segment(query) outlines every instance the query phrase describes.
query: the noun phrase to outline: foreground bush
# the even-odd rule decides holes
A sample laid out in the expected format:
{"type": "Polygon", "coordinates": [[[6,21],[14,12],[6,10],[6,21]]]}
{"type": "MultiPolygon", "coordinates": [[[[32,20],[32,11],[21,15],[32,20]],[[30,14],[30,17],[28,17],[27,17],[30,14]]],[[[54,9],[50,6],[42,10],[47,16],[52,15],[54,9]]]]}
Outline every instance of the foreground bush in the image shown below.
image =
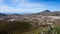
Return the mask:
{"type": "Polygon", "coordinates": [[[25,32],[29,30],[31,30],[29,29],[33,26],[28,22],[7,22],[3,23],[0,23],[0,31],[16,31],[25,32]]]}

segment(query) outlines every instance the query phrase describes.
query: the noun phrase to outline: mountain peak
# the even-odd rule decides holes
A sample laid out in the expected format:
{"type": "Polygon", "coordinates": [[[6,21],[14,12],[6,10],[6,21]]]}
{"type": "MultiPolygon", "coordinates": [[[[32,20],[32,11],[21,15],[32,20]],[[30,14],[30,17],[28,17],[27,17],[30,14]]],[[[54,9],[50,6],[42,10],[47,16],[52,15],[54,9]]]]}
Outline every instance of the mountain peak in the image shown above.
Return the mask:
{"type": "Polygon", "coordinates": [[[44,10],[46,11],[42,11],[45,12],[52,12],[49,10],[44,10]]]}

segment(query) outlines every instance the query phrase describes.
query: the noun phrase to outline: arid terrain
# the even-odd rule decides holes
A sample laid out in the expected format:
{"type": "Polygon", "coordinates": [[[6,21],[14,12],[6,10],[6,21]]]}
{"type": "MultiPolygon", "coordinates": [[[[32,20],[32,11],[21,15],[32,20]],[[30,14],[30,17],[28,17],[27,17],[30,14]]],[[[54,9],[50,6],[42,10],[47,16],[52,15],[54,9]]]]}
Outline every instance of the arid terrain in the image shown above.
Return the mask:
{"type": "MultiPolygon", "coordinates": [[[[10,34],[38,34],[43,31],[43,32],[49,30],[50,31],[49,29],[51,28],[54,28],[58,26],[60,26],[60,12],[58,11],[51,12],[50,10],[46,10],[39,13],[34,13],[34,14],[24,14],[24,15],[21,15],[21,14],[12,14],[12,15],[6,15],[6,14],[2,14],[2,13],[0,13],[0,33],[5,32],[2,34],[7,33],[8,34],[8,33],[10,34]],[[11,33],[9,33],[10,31],[11,33]],[[8,32],[8,33],[7,32],[8,32]]],[[[52,34],[51,31],[50,34],[52,34]]],[[[53,31],[53,30],[52,30],[53,31]]],[[[42,33],[41,33],[42,34],[42,33]]],[[[44,34],[44,33],[43,33],[44,34]]],[[[54,33],[53,34],[54,34],[54,33]]]]}

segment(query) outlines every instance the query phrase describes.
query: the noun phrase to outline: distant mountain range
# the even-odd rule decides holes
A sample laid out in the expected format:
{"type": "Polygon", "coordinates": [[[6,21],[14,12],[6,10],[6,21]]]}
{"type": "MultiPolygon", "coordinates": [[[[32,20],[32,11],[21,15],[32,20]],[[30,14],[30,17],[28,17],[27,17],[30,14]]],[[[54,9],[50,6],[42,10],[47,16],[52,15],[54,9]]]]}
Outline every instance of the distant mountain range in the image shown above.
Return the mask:
{"type": "MultiPolygon", "coordinates": [[[[60,16],[60,11],[53,11],[53,12],[49,10],[47,10],[37,13],[32,13],[38,15],[39,14],[40,15],[51,16],[60,16]]],[[[0,13],[0,16],[7,16],[7,14],[0,13]]],[[[14,15],[23,15],[21,14],[11,14],[14,15]]],[[[26,15],[28,15],[27,13],[26,15]]]]}
{"type": "Polygon", "coordinates": [[[53,11],[53,12],[49,10],[44,10],[46,11],[43,11],[39,13],[36,14],[38,14],[46,16],[60,16],[60,11],[53,11]]]}
{"type": "Polygon", "coordinates": [[[0,16],[7,16],[7,14],[0,13],[0,16]]]}

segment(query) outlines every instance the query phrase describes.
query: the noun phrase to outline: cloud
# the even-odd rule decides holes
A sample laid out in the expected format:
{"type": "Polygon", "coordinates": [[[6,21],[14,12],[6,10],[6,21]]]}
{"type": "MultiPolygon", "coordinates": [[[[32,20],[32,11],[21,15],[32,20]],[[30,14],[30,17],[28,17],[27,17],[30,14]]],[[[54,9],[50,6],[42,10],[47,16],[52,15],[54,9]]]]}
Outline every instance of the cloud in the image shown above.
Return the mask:
{"type": "Polygon", "coordinates": [[[18,3],[16,2],[20,3],[18,2],[22,3],[27,1],[25,0],[9,0],[13,3],[18,3]]]}
{"type": "Polygon", "coordinates": [[[0,5],[0,9],[5,9],[10,7],[5,5],[0,5]]]}
{"type": "MultiPolygon", "coordinates": [[[[39,12],[40,11],[44,9],[42,8],[46,5],[39,3],[31,3],[26,0],[8,0],[8,1],[6,0],[6,2],[4,3],[4,2],[0,2],[3,4],[1,5],[0,6],[0,12],[5,13],[17,13],[28,12],[32,12],[32,14],[35,10],[35,12],[39,12]],[[9,2],[10,1],[11,4],[9,6],[9,3],[7,4],[4,4],[6,3],[9,2]]],[[[4,0],[0,0],[0,1],[2,1],[4,0]]]]}
{"type": "Polygon", "coordinates": [[[27,7],[27,8],[38,7],[44,6],[44,5],[36,3],[21,3],[23,4],[19,4],[18,6],[27,7]]]}
{"type": "Polygon", "coordinates": [[[20,0],[21,3],[28,1],[26,0],[20,0]]]}

